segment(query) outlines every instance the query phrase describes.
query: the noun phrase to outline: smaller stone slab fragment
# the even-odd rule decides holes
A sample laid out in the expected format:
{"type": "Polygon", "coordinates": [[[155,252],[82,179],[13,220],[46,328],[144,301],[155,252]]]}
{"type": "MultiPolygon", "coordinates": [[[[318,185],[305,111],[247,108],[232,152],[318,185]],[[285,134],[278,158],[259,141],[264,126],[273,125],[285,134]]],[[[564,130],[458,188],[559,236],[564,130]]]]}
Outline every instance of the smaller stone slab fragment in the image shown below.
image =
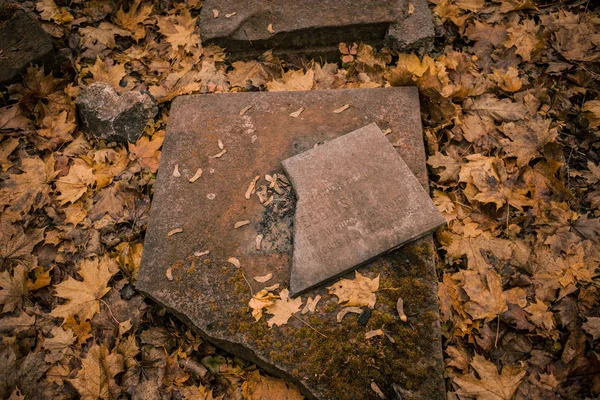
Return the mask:
{"type": "Polygon", "coordinates": [[[291,182],[297,197],[296,213],[294,218],[293,261],[290,282],[290,291],[294,296],[352,270],[379,255],[410,241],[421,237],[444,224],[445,220],[416,178],[377,125],[374,123],[281,162],[291,182]]]}
{"type": "Polygon", "coordinates": [[[0,85],[5,85],[11,83],[32,64],[50,64],[54,62],[52,41],[39,24],[20,6],[10,2],[0,1],[0,85]]]}
{"type": "Polygon", "coordinates": [[[433,43],[433,26],[432,17],[425,0],[323,0],[319,1],[307,0],[231,0],[227,1],[215,0],[205,0],[201,12],[200,20],[203,42],[215,44],[225,48],[233,60],[258,56],[268,50],[273,50],[275,55],[294,55],[301,54],[312,57],[335,58],[339,55],[338,46],[340,42],[350,43],[361,42],[380,47],[384,45],[396,49],[407,51],[427,51],[433,43]]]}

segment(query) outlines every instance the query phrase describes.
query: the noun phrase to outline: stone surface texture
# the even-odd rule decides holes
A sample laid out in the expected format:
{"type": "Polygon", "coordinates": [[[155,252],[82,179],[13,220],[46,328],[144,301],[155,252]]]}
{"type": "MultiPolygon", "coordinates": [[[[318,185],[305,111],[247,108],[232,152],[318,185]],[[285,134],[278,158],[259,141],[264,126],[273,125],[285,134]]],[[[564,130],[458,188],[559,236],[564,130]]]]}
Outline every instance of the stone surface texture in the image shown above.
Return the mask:
{"type": "Polygon", "coordinates": [[[297,199],[294,220],[293,245],[293,262],[290,281],[290,291],[293,295],[298,294],[350,271],[372,259],[407,242],[420,238],[445,223],[445,219],[435,206],[427,193],[380,129],[374,123],[283,161],[282,165],[293,186],[297,199]]]}
{"type": "Polygon", "coordinates": [[[110,141],[135,142],[141,135],[148,121],[156,115],[158,109],[152,97],[147,93],[139,91],[131,91],[121,95],[117,94],[110,84],[96,82],[84,89],[76,99],[79,116],[83,127],[83,131],[96,137],[110,141]]]}
{"type": "Polygon", "coordinates": [[[53,64],[53,45],[50,38],[37,22],[31,17],[18,5],[13,3],[0,1],[0,86],[14,82],[31,64],[53,64]]]}
{"type": "Polygon", "coordinates": [[[380,47],[384,45],[397,49],[415,51],[428,51],[433,43],[433,27],[432,16],[425,0],[324,0],[317,2],[310,0],[231,0],[227,2],[216,0],[205,0],[200,17],[203,41],[224,47],[233,59],[256,57],[268,50],[273,50],[275,55],[293,55],[302,54],[310,57],[337,58],[339,54],[338,47],[339,42],[362,42],[380,47]],[[219,13],[215,19],[215,10],[219,13]]]}
{"type": "MultiPolygon", "coordinates": [[[[232,93],[178,97],[173,102],[164,143],[137,285],[139,290],[164,305],[185,322],[195,327],[213,344],[259,365],[268,372],[294,382],[308,398],[329,399],[361,399],[376,398],[370,384],[374,381],[391,400],[398,394],[404,399],[445,399],[433,240],[429,235],[365,264],[358,271],[371,279],[380,275],[380,290],[376,292],[376,305],[363,326],[355,314],[349,314],[338,324],[335,319],[344,306],[322,285],[299,296],[305,306],[309,297],[322,296],[314,313],[296,314],[285,325],[268,327],[269,313],[256,322],[247,304],[253,295],[265,287],[280,284],[275,294],[288,287],[292,262],[292,236],[295,199],[290,186],[270,187],[274,174],[285,177],[281,161],[372,123],[392,132],[386,136],[424,187],[428,187],[417,88],[400,88],[329,90],[324,91],[232,93]],[[408,323],[401,322],[395,308],[399,296],[403,298],[408,323]],[[366,339],[365,333],[382,327],[395,342],[384,336],[366,339]],[[261,284],[253,278],[271,274],[273,278],[261,284]],[[190,180],[201,167],[203,175],[192,184],[190,180]],[[351,106],[339,114],[332,112],[346,104],[351,106]],[[231,263],[231,256],[240,261],[240,269],[231,263]],[[258,175],[255,194],[249,189],[258,175]],[[296,118],[289,116],[303,107],[303,112],[296,118]],[[250,221],[245,225],[235,228],[239,221],[250,221]]],[[[354,271],[343,277],[354,279],[354,271]]]]}

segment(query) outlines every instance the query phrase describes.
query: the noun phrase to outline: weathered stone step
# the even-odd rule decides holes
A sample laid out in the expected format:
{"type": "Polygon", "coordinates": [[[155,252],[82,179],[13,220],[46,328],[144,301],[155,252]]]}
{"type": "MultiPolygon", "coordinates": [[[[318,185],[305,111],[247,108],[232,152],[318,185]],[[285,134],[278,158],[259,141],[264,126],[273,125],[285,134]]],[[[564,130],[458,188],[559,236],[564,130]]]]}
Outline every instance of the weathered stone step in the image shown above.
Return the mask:
{"type": "Polygon", "coordinates": [[[206,0],[201,11],[200,22],[203,43],[213,43],[225,48],[232,60],[258,57],[267,50],[273,50],[275,55],[283,56],[303,54],[310,57],[330,59],[339,57],[338,44],[342,42],[350,43],[362,42],[379,47],[385,45],[399,50],[424,52],[432,46],[434,33],[432,17],[425,0],[319,0],[231,0],[225,2],[221,0],[206,0]]]}

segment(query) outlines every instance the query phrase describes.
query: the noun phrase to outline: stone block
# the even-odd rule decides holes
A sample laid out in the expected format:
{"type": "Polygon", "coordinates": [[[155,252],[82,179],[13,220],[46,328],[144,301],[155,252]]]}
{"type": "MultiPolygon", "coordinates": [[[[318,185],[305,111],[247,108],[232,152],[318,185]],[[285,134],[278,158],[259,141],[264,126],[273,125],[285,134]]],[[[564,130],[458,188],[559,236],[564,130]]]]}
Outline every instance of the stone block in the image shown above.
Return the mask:
{"type": "Polygon", "coordinates": [[[18,5],[13,3],[0,1],[0,86],[6,85],[13,82],[32,64],[49,64],[51,69],[54,63],[52,42],[50,38],[37,22],[32,18],[18,5]]]}
{"type": "MultiPolygon", "coordinates": [[[[248,304],[255,294],[269,286],[280,285],[273,293],[283,296],[289,284],[293,255],[293,223],[296,201],[281,164],[284,160],[375,122],[383,131],[392,130],[385,138],[390,141],[424,188],[428,186],[417,88],[398,88],[332,90],[300,92],[261,92],[184,96],[174,100],[165,137],[137,284],[139,290],[164,305],[215,345],[257,364],[270,373],[291,380],[308,398],[329,399],[364,399],[377,397],[370,386],[373,381],[389,398],[418,399],[444,399],[445,395],[433,241],[429,235],[369,262],[357,270],[363,276],[381,281],[373,309],[362,307],[363,315],[349,314],[338,323],[337,316],[345,306],[324,286],[319,286],[298,297],[304,308],[310,298],[321,296],[314,313],[296,313],[285,324],[269,326],[267,314],[256,322],[248,304]],[[398,297],[403,298],[407,322],[401,320],[396,310],[398,297]],[[366,339],[366,333],[381,328],[386,334],[366,339]]],[[[353,272],[343,278],[354,279],[353,272]]]]}
{"type": "Polygon", "coordinates": [[[201,11],[200,21],[203,42],[216,44],[225,48],[232,60],[257,57],[268,50],[273,50],[275,55],[281,56],[296,55],[304,55],[315,58],[334,59],[338,57],[338,43],[362,42],[379,47],[386,46],[401,50],[428,51],[433,41],[433,22],[426,0],[324,0],[317,2],[310,0],[233,0],[226,2],[215,0],[206,0],[201,11]]]}
{"type": "Polygon", "coordinates": [[[127,142],[136,142],[143,132],[146,125],[158,112],[158,108],[149,93],[138,91],[129,91],[120,96],[108,83],[96,82],[84,89],[77,98],[76,102],[83,131],[97,138],[110,141],[127,142]]]}

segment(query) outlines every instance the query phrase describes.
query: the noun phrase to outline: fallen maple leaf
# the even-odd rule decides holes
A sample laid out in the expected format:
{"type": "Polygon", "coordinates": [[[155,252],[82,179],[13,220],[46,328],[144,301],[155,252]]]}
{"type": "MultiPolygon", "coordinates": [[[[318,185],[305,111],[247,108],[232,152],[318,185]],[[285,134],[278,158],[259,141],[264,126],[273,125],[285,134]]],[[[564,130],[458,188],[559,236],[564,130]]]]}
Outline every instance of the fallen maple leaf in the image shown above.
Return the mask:
{"type": "Polygon", "coordinates": [[[342,303],[346,306],[369,306],[370,308],[374,308],[376,301],[376,296],[374,292],[378,291],[380,278],[379,274],[376,278],[372,279],[362,275],[357,271],[355,273],[355,279],[342,279],[332,286],[328,287],[329,293],[338,297],[338,304],[342,303]]]}
{"type": "Polygon", "coordinates": [[[82,367],[78,372],[76,378],[68,380],[77,390],[81,396],[82,400],[93,400],[115,398],[119,397],[121,389],[115,381],[114,377],[124,370],[124,361],[123,356],[115,351],[111,353],[104,344],[98,345],[94,343],[89,349],[86,357],[81,359],[82,367]]]}
{"type": "Polygon", "coordinates": [[[147,168],[151,173],[155,173],[158,170],[161,152],[159,150],[162,145],[165,136],[154,135],[157,136],[150,140],[144,136],[139,139],[135,144],[129,143],[129,151],[139,163],[142,168],[147,168]]]}
{"type": "Polygon", "coordinates": [[[284,400],[302,400],[304,398],[296,387],[287,383],[282,379],[272,377],[260,374],[259,370],[256,370],[249,373],[246,380],[241,385],[242,392],[244,399],[253,400],[271,399],[284,400]]]}
{"type": "Polygon", "coordinates": [[[457,394],[473,397],[479,400],[511,400],[526,373],[522,368],[508,365],[503,367],[502,372],[499,374],[495,365],[478,354],[475,354],[471,365],[478,375],[479,379],[472,374],[459,375],[454,377],[454,382],[460,386],[457,394]]]}
{"type": "Polygon", "coordinates": [[[547,144],[553,142],[558,136],[558,131],[556,127],[551,128],[551,121],[537,116],[520,123],[511,122],[503,125],[501,131],[512,140],[503,140],[504,150],[508,157],[517,157],[517,165],[524,166],[541,154],[541,152],[547,144]]]}
{"type": "Polygon", "coordinates": [[[55,286],[56,290],[56,296],[67,299],[67,303],[56,306],[51,313],[54,317],[60,317],[67,319],[68,317],[77,316],[83,321],[90,320],[100,309],[99,301],[110,289],[107,284],[118,269],[117,263],[112,259],[106,256],[102,258],[86,259],[80,262],[78,272],[83,280],[79,281],[71,277],[55,286]]]}
{"type": "Polygon", "coordinates": [[[124,12],[122,6],[117,12],[115,18],[115,23],[123,28],[128,30],[131,33],[134,40],[138,41],[146,36],[146,31],[143,24],[150,16],[152,12],[153,6],[148,4],[141,6],[141,0],[136,0],[131,4],[130,4],[128,12],[124,12]]]}
{"type": "Polygon", "coordinates": [[[73,15],[68,12],[63,6],[59,8],[53,0],[41,0],[36,3],[36,9],[41,13],[40,15],[43,20],[52,20],[59,24],[64,24],[73,21],[74,19],[73,15]]]}
{"type": "Polygon", "coordinates": [[[521,103],[517,102],[513,102],[509,99],[499,99],[492,94],[488,93],[477,97],[466,99],[463,103],[463,109],[472,113],[491,118],[497,121],[514,121],[524,119],[527,114],[527,108],[521,103]]]}
{"type": "Polygon", "coordinates": [[[253,295],[248,304],[252,311],[252,315],[257,322],[262,318],[263,314],[263,309],[273,304],[277,296],[270,293],[265,289],[264,289],[253,295]]]}
{"type": "Polygon", "coordinates": [[[269,327],[276,325],[278,326],[286,324],[293,314],[299,312],[302,304],[302,298],[298,297],[294,299],[290,299],[288,289],[283,289],[279,294],[280,299],[277,299],[271,304],[266,307],[266,312],[273,315],[273,317],[267,321],[269,327]]]}
{"type": "Polygon", "coordinates": [[[124,64],[117,64],[109,65],[103,61],[98,57],[93,65],[87,67],[87,70],[93,75],[93,79],[87,81],[88,84],[94,82],[102,82],[110,84],[114,88],[116,92],[121,93],[127,92],[133,88],[133,82],[125,80],[127,85],[122,86],[121,83],[127,75],[124,64]]]}
{"type": "Polygon", "coordinates": [[[192,17],[188,9],[184,8],[180,15],[174,16],[158,17],[158,25],[160,33],[165,35],[167,42],[171,44],[172,48],[172,57],[177,53],[179,47],[182,47],[186,51],[191,51],[194,47],[198,47],[201,43],[199,34],[195,33],[196,27],[196,22],[197,18],[192,18],[192,17]]]}
{"type": "Polygon", "coordinates": [[[26,284],[27,280],[27,270],[23,265],[19,264],[14,269],[12,274],[8,271],[4,271],[0,272],[0,305],[3,305],[2,313],[11,312],[18,308],[21,308],[24,296],[28,293],[26,284]]]}
{"type": "Polygon", "coordinates": [[[310,69],[305,73],[301,70],[291,70],[284,73],[282,77],[282,81],[273,81],[267,82],[267,87],[269,91],[285,91],[308,90],[312,88],[314,81],[314,71],[310,69]]]}
{"type": "Polygon", "coordinates": [[[97,48],[101,49],[106,48],[112,49],[116,46],[115,35],[126,37],[131,36],[130,31],[118,27],[108,22],[101,22],[97,27],[89,26],[91,27],[80,28],[79,31],[83,36],[82,41],[82,46],[86,48],[97,48]]]}
{"type": "Polygon", "coordinates": [[[531,315],[527,318],[537,326],[547,331],[551,331],[554,327],[554,319],[552,311],[548,311],[548,306],[542,301],[536,298],[536,303],[532,303],[524,309],[531,315]]]}
{"type": "Polygon", "coordinates": [[[490,320],[495,318],[508,309],[508,302],[523,307],[527,304],[525,289],[516,287],[503,292],[501,279],[500,275],[493,270],[489,270],[486,274],[482,276],[478,272],[470,270],[465,270],[459,272],[454,275],[462,280],[463,284],[462,288],[469,297],[469,301],[464,304],[464,308],[469,315],[474,319],[481,319],[490,320]]]}
{"type": "Polygon", "coordinates": [[[70,167],[68,175],[58,179],[56,183],[56,191],[61,194],[57,197],[61,205],[70,202],[74,202],[86,193],[88,189],[94,182],[93,170],[81,159],[75,159],[75,163],[70,167]]]}
{"type": "Polygon", "coordinates": [[[589,122],[590,128],[597,128],[600,124],[600,100],[591,100],[584,103],[582,107],[582,111],[583,111],[586,118],[589,122]]]}
{"type": "Polygon", "coordinates": [[[54,170],[54,158],[50,157],[45,161],[37,157],[26,157],[21,159],[21,169],[23,173],[9,175],[9,179],[4,182],[3,186],[0,190],[0,206],[8,205],[9,208],[4,210],[3,217],[7,217],[10,214],[16,214],[14,219],[20,219],[20,215],[29,213],[32,208],[37,209],[50,202],[50,198],[49,194],[51,189],[48,183],[58,174],[54,170]]]}
{"type": "Polygon", "coordinates": [[[546,44],[538,33],[540,28],[533,19],[527,19],[520,23],[507,29],[508,38],[503,43],[506,48],[510,48],[514,46],[516,49],[516,54],[520,55],[524,61],[531,61],[532,52],[542,49],[546,44]]]}

